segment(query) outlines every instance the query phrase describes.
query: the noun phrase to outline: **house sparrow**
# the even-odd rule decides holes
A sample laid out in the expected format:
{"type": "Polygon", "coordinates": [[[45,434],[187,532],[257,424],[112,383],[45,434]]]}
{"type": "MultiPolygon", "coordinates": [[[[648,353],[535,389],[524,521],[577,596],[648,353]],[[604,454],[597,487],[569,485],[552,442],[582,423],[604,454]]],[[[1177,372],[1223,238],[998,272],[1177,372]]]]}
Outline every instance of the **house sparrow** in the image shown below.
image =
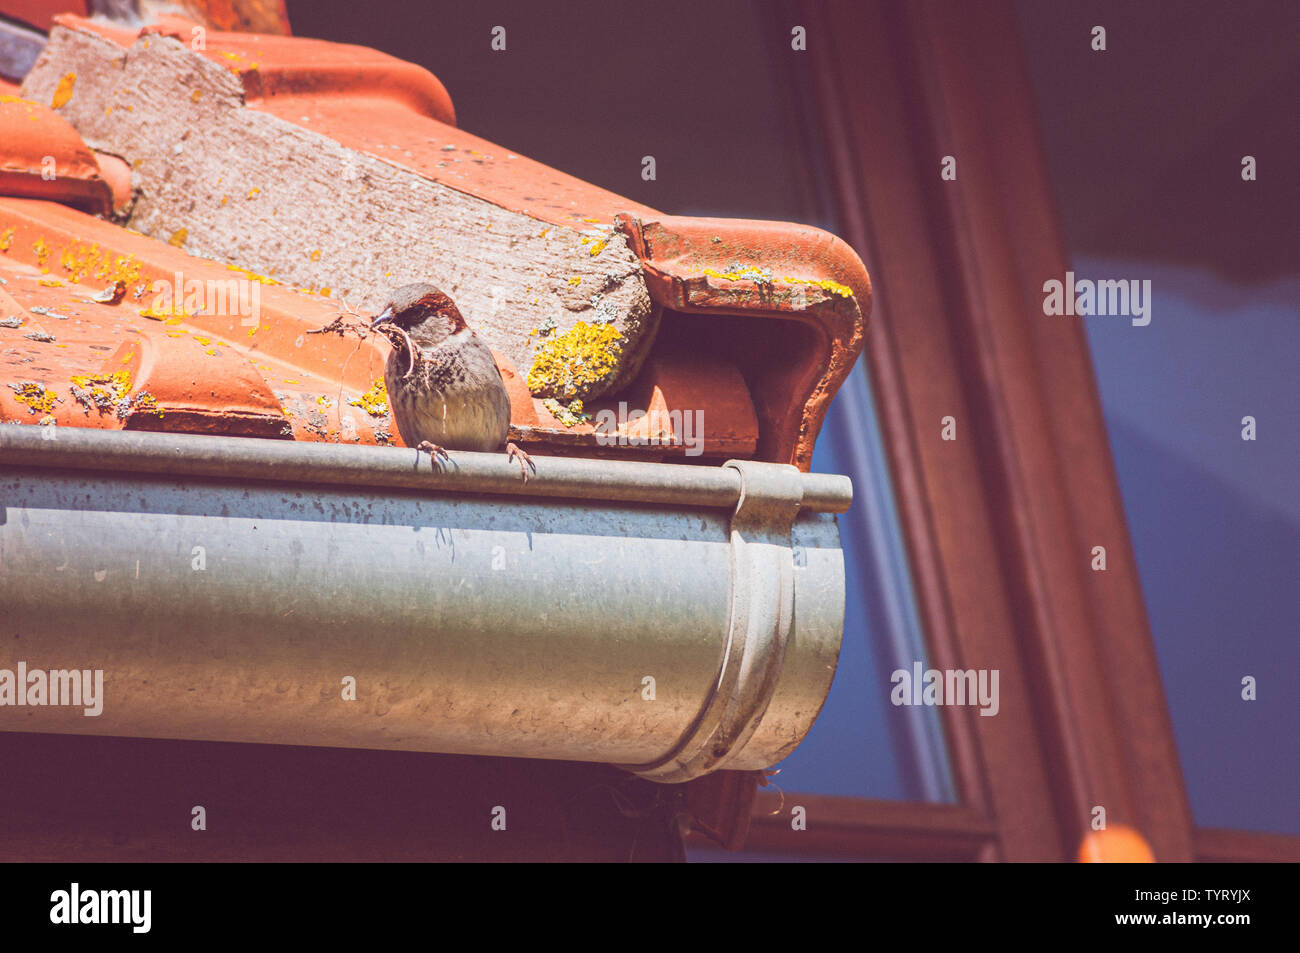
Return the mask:
{"type": "MultiPolygon", "coordinates": [[[[510,402],[491,351],[467,325],[452,299],[431,284],[418,283],[397,288],[384,310],[372,320],[370,327],[387,336],[394,347],[385,364],[385,383],[392,414],[404,443],[430,453],[435,467],[441,468],[440,457],[450,460],[447,450],[491,451],[501,447],[507,437],[510,415],[510,402]]],[[[536,468],[529,456],[513,443],[505,443],[508,458],[519,463],[524,482],[536,468]]]]}

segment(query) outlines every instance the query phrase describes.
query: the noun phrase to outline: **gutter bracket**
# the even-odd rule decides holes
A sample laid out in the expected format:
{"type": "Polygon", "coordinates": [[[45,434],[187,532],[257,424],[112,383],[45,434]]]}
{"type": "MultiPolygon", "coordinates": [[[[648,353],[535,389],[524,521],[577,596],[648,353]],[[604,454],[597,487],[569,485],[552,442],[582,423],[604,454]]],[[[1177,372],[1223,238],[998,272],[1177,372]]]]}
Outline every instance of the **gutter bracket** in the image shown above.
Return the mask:
{"type": "Polygon", "coordinates": [[[721,768],[736,753],[742,750],[761,722],[779,681],[794,614],[794,556],[790,534],[802,502],[801,471],[791,465],[730,459],[724,466],[740,472],[743,490],[731,520],[731,575],[729,632],[713,688],[693,723],[665,757],[646,765],[623,767],[643,777],[661,783],[682,783],[721,768]]]}

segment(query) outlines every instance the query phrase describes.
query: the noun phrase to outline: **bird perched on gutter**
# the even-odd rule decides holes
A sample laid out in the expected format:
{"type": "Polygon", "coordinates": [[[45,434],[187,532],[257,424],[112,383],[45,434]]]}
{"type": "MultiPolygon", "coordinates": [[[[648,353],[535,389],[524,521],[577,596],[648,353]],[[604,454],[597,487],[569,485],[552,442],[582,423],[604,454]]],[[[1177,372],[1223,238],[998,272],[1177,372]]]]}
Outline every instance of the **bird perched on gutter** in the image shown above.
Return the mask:
{"type": "Polygon", "coordinates": [[[392,414],[404,443],[431,454],[433,465],[441,470],[441,459],[450,460],[447,450],[493,451],[505,444],[508,459],[518,462],[525,482],[536,468],[528,455],[513,443],[506,443],[510,414],[509,398],[489,347],[469,328],[452,299],[430,283],[415,283],[396,289],[383,311],[371,321],[371,328],[386,335],[394,347],[385,365],[385,383],[392,414]]]}

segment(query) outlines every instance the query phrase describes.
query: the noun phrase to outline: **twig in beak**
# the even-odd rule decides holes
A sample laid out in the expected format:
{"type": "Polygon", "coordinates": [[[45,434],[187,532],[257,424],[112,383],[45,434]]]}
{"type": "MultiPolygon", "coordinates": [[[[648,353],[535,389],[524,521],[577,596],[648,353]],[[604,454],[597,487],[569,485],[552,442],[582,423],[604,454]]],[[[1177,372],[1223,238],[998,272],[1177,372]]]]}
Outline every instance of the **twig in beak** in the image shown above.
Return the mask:
{"type": "Polygon", "coordinates": [[[408,370],[403,377],[403,381],[412,377],[416,364],[415,359],[415,349],[413,343],[405,329],[397,325],[392,325],[404,338],[408,352],[409,358],[409,363],[408,370]]]}

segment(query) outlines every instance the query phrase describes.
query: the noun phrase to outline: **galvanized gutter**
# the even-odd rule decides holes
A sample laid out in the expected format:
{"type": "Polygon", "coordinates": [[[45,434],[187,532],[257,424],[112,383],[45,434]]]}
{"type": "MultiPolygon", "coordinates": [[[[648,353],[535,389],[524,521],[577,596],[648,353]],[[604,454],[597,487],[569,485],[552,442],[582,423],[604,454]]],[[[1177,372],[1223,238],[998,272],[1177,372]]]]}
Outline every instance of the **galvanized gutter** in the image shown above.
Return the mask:
{"type": "Polygon", "coordinates": [[[0,669],[103,670],[103,712],[89,718],[77,707],[0,705],[0,730],[381,748],[616,763],[658,781],[685,781],[719,768],[754,770],[783,759],[810,728],[834,676],[843,622],[844,574],[835,519],[852,499],[849,479],[745,460],[715,468],[543,456],[527,484],[503,454],[456,453],[443,474],[412,450],[268,440],[0,425],[0,603],[5,609],[0,669]],[[345,700],[347,679],[356,679],[355,700],[345,700]]]}
{"type": "MultiPolygon", "coordinates": [[[[744,482],[738,469],[548,456],[526,483],[521,480],[519,466],[501,454],[458,452],[442,473],[433,468],[429,455],[408,449],[146,432],[116,432],[77,428],[50,428],[0,425],[0,462],[7,465],[115,470],[128,472],[445,491],[604,500],[686,506],[735,507],[740,501],[744,482]]],[[[843,513],[852,501],[852,483],[846,476],[805,473],[799,475],[800,505],[805,511],[843,513]]]]}

